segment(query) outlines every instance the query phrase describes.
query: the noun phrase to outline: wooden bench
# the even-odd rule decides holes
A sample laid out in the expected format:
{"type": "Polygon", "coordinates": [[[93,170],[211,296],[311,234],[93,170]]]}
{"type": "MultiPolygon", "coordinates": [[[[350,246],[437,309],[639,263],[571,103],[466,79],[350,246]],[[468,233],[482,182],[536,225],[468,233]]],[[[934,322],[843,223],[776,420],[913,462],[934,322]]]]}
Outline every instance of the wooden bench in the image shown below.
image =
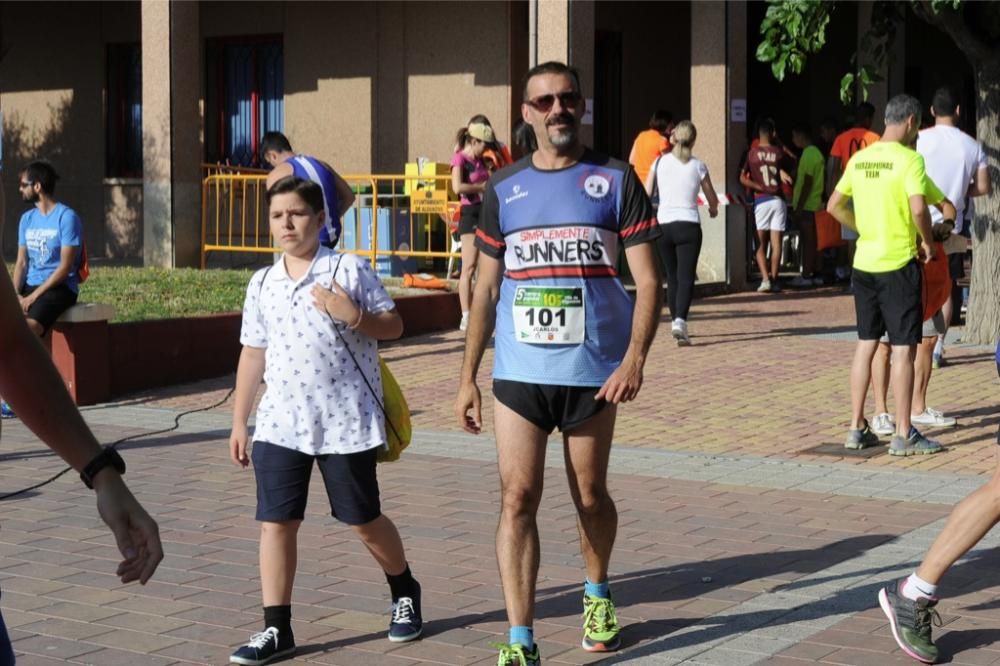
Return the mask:
{"type": "Polygon", "coordinates": [[[64,380],[71,396],[78,405],[89,405],[107,401],[111,398],[109,324],[114,315],[114,306],[97,303],[79,303],[66,310],[53,326],[51,334],[51,349],[53,362],[64,380]]]}

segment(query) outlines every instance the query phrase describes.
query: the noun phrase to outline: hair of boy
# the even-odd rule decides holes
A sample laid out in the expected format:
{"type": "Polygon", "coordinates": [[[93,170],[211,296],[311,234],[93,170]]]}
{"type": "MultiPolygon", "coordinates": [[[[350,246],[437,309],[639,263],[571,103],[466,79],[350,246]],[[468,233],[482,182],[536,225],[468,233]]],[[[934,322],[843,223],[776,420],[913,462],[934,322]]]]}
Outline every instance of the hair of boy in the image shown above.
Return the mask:
{"type": "Polygon", "coordinates": [[[272,151],[280,153],[285,152],[292,152],[292,148],[290,142],[283,133],[275,131],[271,131],[264,134],[260,142],[259,153],[262,159],[266,153],[272,151]]]}
{"type": "Polygon", "coordinates": [[[666,132],[673,121],[673,114],[669,111],[662,109],[657,109],[652,115],[647,126],[661,133],[661,134],[666,132]]]}
{"type": "Polygon", "coordinates": [[[775,123],[773,119],[769,117],[765,117],[758,120],[757,125],[757,134],[758,136],[766,134],[767,136],[771,136],[775,134],[775,123]]]}
{"type": "Polygon", "coordinates": [[[948,117],[956,115],[958,107],[957,97],[952,88],[945,86],[936,90],[933,96],[931,107],[936,117],[948,117]]]}
{"type": "Polygon", "coordinates": [[[318,213],[324,210],[324,201],[322,188],[314,182],[294,176],[287,176],[277,181],[266,191],[266,201],[269,206],[274,196],[282,194],[295,193],[309,206],[314,213],[318,213]]]}
{"type": "Polygon", "coordinates": [[[911,116],[915,117],[915,122],[919,127],[922,117],[922,108],[920,102],[913,96],[903,93],[895,96],[888,101],[885,112],[885,125],[898,125],[904,123],[911,116]]]}
{"type": "Polygon", "coordinates": [[[875,108],[870,102],[863,102],[857,106],[856,113],[856,120],[857,124],[870,126],[874,120],[875,116],[875,108]]]}
{"type": "Polygon", "coordinates": [[[547,61],[529,69],[525,75],[523,81],[523,99],[528,100],[528,84],[531,79],[542,74],[558,74],[567,76],[571,81],[572,87],[575,92],[580,93],[581,91],[578,72],[575,68],[558,61],[547,61]]]}
{"type": "Polygon", "coordinates": [[[23,173],[27,181],[33,184],[38,183],[41,187],[42,192],[50,196],[54,194],[56,183],[60,177],[51,164],[44,160],[36,160],[31,162],[24,168],[23,173]]]}

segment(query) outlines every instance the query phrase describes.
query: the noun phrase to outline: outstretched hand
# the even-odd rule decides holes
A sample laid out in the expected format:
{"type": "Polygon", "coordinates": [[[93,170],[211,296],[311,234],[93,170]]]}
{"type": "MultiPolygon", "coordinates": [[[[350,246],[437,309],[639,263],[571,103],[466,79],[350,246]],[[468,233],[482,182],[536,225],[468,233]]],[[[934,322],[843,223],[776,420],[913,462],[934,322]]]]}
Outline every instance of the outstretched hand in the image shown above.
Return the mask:
{"type": "Polygon", "coordinates": [[[119,475],[109,469],[98,475],[94,480],[97,497],[97,508],[100,516],[110,528],[114,536],[119,550],[124,558],[117,567],[116,573],[124,584],[137,580],[143,585],[150,579],[164,556],[157,525],[132,494],[119,475]]]}

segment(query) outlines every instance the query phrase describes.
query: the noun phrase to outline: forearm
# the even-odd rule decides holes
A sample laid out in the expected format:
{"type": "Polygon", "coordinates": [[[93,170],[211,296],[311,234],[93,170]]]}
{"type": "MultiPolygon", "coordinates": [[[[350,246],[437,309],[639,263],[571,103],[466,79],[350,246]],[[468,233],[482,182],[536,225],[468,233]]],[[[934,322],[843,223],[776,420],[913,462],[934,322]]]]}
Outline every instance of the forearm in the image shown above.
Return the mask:
{"type": "Polygon", "coordinates": [[[37,297],[54,287],[64,282],[67,278],[70,272],[71,266],[70,264],[61,263],[60,265],[48,278],[35,288],[33,295],[37,297]]]}
{"type": "Polygon", "coordinates": [[[239,360],[236,378],[234,395],[233,424],[243,426],[247,424],[257,391],[262,381],[265,367],[264,357],[265,351],[261,349],[244,347],[239,360]]]}
{"type": "Polygon", "coordinates": [[[835,191],[827,206],[827,212],[841,224],[855,231],[857,231],[855,217],[853,212],[847,205],[847,200],[835,191]]]}
{"type": "Polygon", "coordinates": [[[393,310],[376,313],[365,312],[361,306],[360,313],[360,322],[354,330],[359,333],[378,340],[390,340],[399,338],[403,331],[403,321],[397,310],[393,310]]]}
{"type": "Polygon", "coordinates": [[[23,286],[26,273],[26,267],[24,262],[19,261],[14,264],[13,279],[13,284],[15,292],[19,294],[23,286]]]}
{"type": "Polygon", "coordinates": [[[921,238],[927,242],[931,242],[932,237],[932,224],[929,210],[925,208],[920,215],[914,216],[914,223],[921,238]]]}
{"type": "Polygon", "coordinates": [[[636,283],[636,293],[630,341],[622,364],[629,363],[644,365],[648,352],[656,333],[660,318],[660,313],[662,309],[663,291],[660,281],[655,278],[648,278],[636,283]]]}
{"type": "Polygon", "coordinates": [[[461,382],[475,382],[484,352],[495,326],[496,310],[496,305],[499,295],[499,285],[485,284],[480,280],[476,285],[473,297],[465,343],[465,350],[460,378],[461,382]]]}
{"type": "Polygon", "coordinates": [[[76,470],[82,469],[100,450],[98,442],[83,420],[71,399],[62,380],[40,342],[29,330],[17,304],[5,271],[0,278],[0,393],[12,405],[22,422],[53,450],[76,470]]]}

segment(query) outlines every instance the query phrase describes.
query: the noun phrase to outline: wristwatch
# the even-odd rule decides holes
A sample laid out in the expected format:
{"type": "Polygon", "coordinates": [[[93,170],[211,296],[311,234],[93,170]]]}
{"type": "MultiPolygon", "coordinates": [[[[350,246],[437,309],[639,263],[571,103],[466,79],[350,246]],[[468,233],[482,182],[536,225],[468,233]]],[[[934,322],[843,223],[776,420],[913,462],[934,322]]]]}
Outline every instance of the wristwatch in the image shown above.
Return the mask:
{"type": "Polygon", "coordinates": [[[88,488],[93,489],[93,478],[102,470],[106,467],[111,466],[123,475],[127,469],[124,461],[116,449],[109,446],[105,446],[100,453],[91,460],[80,473],[81,479],[88,488]]]}

